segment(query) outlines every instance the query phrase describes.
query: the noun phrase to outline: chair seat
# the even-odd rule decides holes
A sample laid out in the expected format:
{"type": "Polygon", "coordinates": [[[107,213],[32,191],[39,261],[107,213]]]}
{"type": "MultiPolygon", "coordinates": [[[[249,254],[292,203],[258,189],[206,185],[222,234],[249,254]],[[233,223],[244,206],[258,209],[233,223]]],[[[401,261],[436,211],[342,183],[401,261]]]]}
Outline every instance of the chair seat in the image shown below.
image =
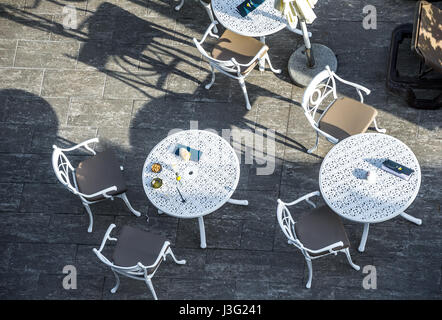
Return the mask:
{"type": "Polygon", "coordinates": [[[370,106],[362,103],[361,102],[347,97],[339,98],[333,103],[319,122],[319,128],[323,131],[340,140],[344,139],[352,135],[363,133],[366,131],[377,115],[377,110],[370,106]]]}
{"type": "Polygon", "coordinates": [[[124,226],[118,238],[116,246],[113,255],[113,261],[115,265],[126,267],[134,266],[139,262],[146,266],[149,266],[154,264],[166,240],[164,237],[146,232],[130,226],[124,226]]]}
{"type": "MultiPolygon", "coordinates": [[[[126,192],[127,189],[124,178],[121,171],[120,166],[115,156],[111,150],[107,150],[91,157],[80,163],[77,168],[75,174],[79,191],[85,194],[92,194],[113,186],[117,186],[117,190],[108,194],[117,195],[126,192]]],[[[90,201],[96,201],[106,199],[103,195],[86,199],[90,201]]]]}
{"type": "MultiPolygon", "coordinates": [[[[323,206],[314,209],[304,216],[297,222],[295,224],[295,229],[296,235],[302,244],[307,248],[313,250],[317,250],[333,244],[337,242],[342,241],[344,245],[335,249],[335,251],[350,247],[350,243],[344,228],[341,218],[327,206],[323,206]]],[[[327,251],[323,253],[315,254],[308,253],[312,256],[318,256],[329,253],[327,251]]]]}
{"type": "MultiPolygon", "coordinates": [[[[240,35],[228,30],[226,30],[220,38],[211,53],[213,58],[223,61],[227,61],[234,57],[238,63],[245,64],[249,63],[263,47],[267,48],[260,58],[262,58],[268,50],[268,47],[260,41],[253,38],[240,35]]],[[[248,67],[241,67],[241,73],[246,74],[252,70],[258,63],[257,60],[248,67]]]]}

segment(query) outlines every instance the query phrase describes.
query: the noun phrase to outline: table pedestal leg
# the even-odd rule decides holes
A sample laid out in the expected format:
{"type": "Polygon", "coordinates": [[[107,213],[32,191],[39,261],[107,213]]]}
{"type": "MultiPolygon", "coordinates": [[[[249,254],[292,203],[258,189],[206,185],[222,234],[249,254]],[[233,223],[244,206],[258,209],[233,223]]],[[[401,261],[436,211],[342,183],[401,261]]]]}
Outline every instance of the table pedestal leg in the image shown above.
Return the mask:
{"type": "Polygon", "coordinates": [[[364,226],[362,237],[358,250],[358,251],[363,252],[365,251],[365,246],[367,241],[369,229],[369,223],[365,223],[364,226]]]}
{"type": "Polygon", "coordinates": [[[248,200],[243,200],[229,199],[227,202],[232,204],[239,205],[247,206],[248,204],[248,200]]]}
{"type": "Polygon", "coordinates": [[[422,224],[422,220],[414,217],[404,212],[403,211],[400,215],[407,220],[418,225],[421,225],[422,224]]]}
{"type": "Polygon", "coordinates": [[[200,245],[202,249],[206,248],[206,239],[204,223],[203,217],[198,217],[199,226],[200,230],[200,245]]]}
{"type": "MultiPolygon", "coordinates": [[[[265,70],[265,59],[260,59],[259,62],[259,68],[260,72],[264,72],[265,70]]],[[[260,37],[260,41],[264,44],[265,44],[265,36],[261,36],[263,37],[260,37]]]]}

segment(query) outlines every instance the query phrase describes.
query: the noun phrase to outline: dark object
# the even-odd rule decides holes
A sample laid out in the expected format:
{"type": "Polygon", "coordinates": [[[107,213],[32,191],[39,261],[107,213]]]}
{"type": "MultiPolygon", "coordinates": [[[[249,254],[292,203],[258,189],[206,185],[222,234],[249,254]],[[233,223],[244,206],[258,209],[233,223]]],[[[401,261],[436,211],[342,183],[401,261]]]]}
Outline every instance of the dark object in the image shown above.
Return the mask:
{"type": "MultiPolygon", "coordinates": [[[[85,194],[92,194],[113,186],[117,187],[116,191],[109,192],[109,194],[115,196],[126,192],[127,190],[126,184],[118,162],[114,154],[111,150],[106,150],[95,155],[81,162],[75,172],[75,175],[79,191],[85,194]]],[[[88,201],[97,201],[106,199],[103,195],[99,195],[92,198],[87,198],[88,201]]]]}
{"type": "MultiPolygon", "coordinates": [[[[335,213],[327,206],[321,206],[323,207],[316,208],[306,215],[302,216],[300,220],[295,225],[295,231],[298,238],[305,247],[313,250],[317,250],[325,247],[331,244],[341,241],[343,242],[343,247],[334,248],[334,251],[341,250],[350,246],[350,244],[342,222],[339,216],[335,213]]],[[[314,254],[309,252],[309,256],[318,256],[328,254],[328,250],[320,253],[314,254]]]]}
{"type": "Polygon", "coordinates": [[[152,187],[156,189],[160,188],[162,185],[162,179],[158,178],[154,178],[153,180],[152,178],[151,185],[152,187]]]}
{"type": "Polygon", "coordinates": [[[266,0],[246,0],[236,7],[240,15],[243,17],[247,16],[250,12],[254,10],[266,0]]]}
{"type": "MultiPolygon", "coordinates": [[[[113,255],[113,262],[117,265],[124,267],[130,267],[135,266],[139,262],[146,266],[153,265],[157,259],[166,240],[164,237],[151,233],[146,232],[129,226],[124,226],[118,239],[113,255]]],[[[149,271],[153,272],[156,269],[157,265],[149,271]]],[[[161,258],[158,264],[159,265],[162,260],[161,258]]]]}
{"type": "Polygon", "coordinates": [[[415,171],[411,169],[398,163],[391,160],[385,160],[382,164],[381,169],[382,169],[405,180],[407,180],[411,177],[409,176],[415,171]]]}
{"type": "Polygon", "coordinates": [[[414,24],[404,24],[397,27],[393,30],[390,47],[390,51],[387,75],[387,88],[392,92],[405,98],[409,106],[420,109],[439,109],[442,105],[442,77],[434,78],[428,78],[429,72],[442,74],[442,51],[438,44],[442,39],[442,30],[439,28],[442,23],[442,11],[434,5],[426,1],[419,1],[416,6],[415,19],[414,24]],[[405,38],[411,38],[411,50],[417,53],[420,59],[419,73],[416,77],[408,76],[401,76],[397,68],[398,52],[399,46],[405,38]],[[440,92],[434,99],[418,99],[415,93],[415,89],[440,90],[440,92]]]}
{"type": "Polygon", "coordinates": [[[178,187],[177,186],[177,190],[181,198],[181,202],[183,203],[186,202],[186,201],[182,195],[178,187]]]}
{"type": "Polygon", "coordinates": [[[201,151],[190,148],[190,147],[179,144],[178,144],[175,151],[175,154],[179,156],[179,149],[181,148],[185,148],[189,153],[190,151],[190,160],[197,162],[198,162],[201,157],[202,153],[201,151]]]}

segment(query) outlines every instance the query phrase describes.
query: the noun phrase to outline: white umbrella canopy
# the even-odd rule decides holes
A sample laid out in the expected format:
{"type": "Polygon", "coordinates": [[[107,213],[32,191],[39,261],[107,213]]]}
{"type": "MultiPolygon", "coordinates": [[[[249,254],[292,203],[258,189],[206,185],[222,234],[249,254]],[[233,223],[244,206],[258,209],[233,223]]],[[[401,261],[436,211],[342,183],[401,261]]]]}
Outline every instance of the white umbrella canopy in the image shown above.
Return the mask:
{"type": "Polygon", "coordinates": [[[286,18],[289,25],[292,29],[295,29],[299,20],[304,21],[309,24],[313,23],[316,18],[316,15],[313,10],[318,0],[275,0],[275,8],[282,12],[282,13],[286,18]]]}

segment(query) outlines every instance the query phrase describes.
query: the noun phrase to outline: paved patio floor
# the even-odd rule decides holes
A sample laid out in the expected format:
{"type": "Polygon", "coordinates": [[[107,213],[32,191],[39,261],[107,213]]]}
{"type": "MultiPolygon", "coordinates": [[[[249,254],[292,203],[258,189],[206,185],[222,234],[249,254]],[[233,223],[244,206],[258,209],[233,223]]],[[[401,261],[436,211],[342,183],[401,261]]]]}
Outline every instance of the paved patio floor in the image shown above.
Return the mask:
{"type": "MultiPolygon", "coordinates": [[[[46,0],[0,0],[0,299],[153,299],[144,283],[124,278],[116,295],[109,292],[115,283],[112,272],[98,261],[91,249],[98,247],[108,225],[115,223],[118,231],[125,223],[156,232],[169,238],[176,255],[187,260],[187,266],[178,266],[166,260],[153,280],[159,299],[441,299],[442,231],[440,213],[442,162],[441,112],[410,109],[402,99],[390,94],[385,88],[386,66],[391,32],[398,24],[412,22],[415,1],[394,0],[348,1],[320,0],[316,10],[318,18],[310,28],[313,42],[323,43],[334,51],[338,59],[338,75],[372,89],[365,101],[379,110],[379,126],[387,128],[387,133],[405,142],[416,154],[422,168],[422,185],[417,198],[407,212],[423,220],[420,227],[399,217],[371,227],[366,252],[357,252],[363,225],[345,221],[353,260],[362,267],[373,264],[377,272],[377,290],[364,290],[361,284],[365,275],[350,268],[343,254],[313,261],[313,284],[310,290],[305,289],[307,267],[301,252],[288,245],[276,221],[276,199],[291,200],[317,189],[320,162],[333,145],[323,139],[314,155],[305,153],[314,143],[315,136],[302,111],[300,103],[304,89],[292,85],[286,67],[290,54],[303,43],[301,37],[285,30],[267,38],[273,65],[284,70],[281,75],[254,70],[246,82],[253,110],[247,111],[239,84],[220,74],[209,92],[202,86],[210,80],[209,68],[193,45],[192,37],[201,38],[210,21],[198,1],[188,0],[180,12],[175,11],[171,0],[46,0]],[[276,131],[276,152],[275,169],[271,175],[256,175],[260,163],[245,164],[244,148],[238,140],[231,144],[242,152],[241,177],[234,197],[249,199],[248,208],[228,204],[205,218],[208,249],[200,249],[197,220],[182,220],[158,214],[146,198],[141,183],[141,170],[148,152],[174,128],[190,129],[191,123],[201,129],[245,129],[253,135],[272,129],[276,131]],[[92,205],[95,222],[93,234],[87,233],[88,219],[80,200],[61,186],[56,179],[51,166],[52,145],[70,146],[93,137],[101,138],[95,149],[113,148],[120,158],[129,187],[128,196],[135,208],[150,216],[150,222],[132,215],[120,199],[92,205]],[[364,30],[362,23],[364,6],[368,3],[377,8],[377,30],[364,30]],[[77,290],[63,290],[64,265],[74,265],[78,272],[77,290]],[[63,29],[65,4],[76,7],[78,27],[74,29],[63,29]]],[[[86,153],[76,153],[72,158],[78,162],[86,153]]],[[[300,206],[293,216],[302,216],[304,208],[300,206]]],[[[352,96],[355,92],[342,89],[341,94],[352,96]]],[[[414,59],[409,55],[404,58],[405,65],[414,59]]]]}

